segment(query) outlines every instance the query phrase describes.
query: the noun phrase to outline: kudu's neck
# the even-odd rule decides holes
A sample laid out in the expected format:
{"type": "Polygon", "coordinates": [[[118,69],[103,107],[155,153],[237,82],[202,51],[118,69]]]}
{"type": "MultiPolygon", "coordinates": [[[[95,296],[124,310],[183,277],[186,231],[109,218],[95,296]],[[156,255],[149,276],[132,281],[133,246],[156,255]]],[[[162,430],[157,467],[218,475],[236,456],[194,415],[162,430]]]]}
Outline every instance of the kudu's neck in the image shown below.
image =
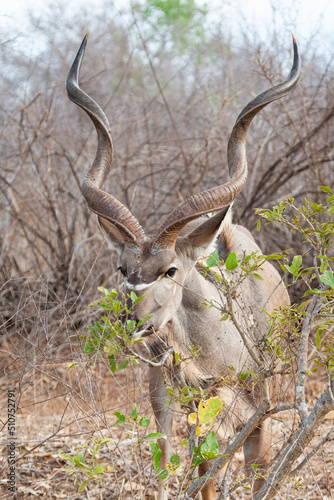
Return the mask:
{"type": "MultiPolygon", "coordinates": [[[[218,302],[221,301],[216,285],[212,282],[205,278],[202,273],[195,268],[197,267],[193,267],[189,273],[185,281],[183,291],[183,298],[181,306],[198,309],[203,309],[207,310],[207,306],[203,306],[203,303],[210,303],[212,299],[218,302]]],[[[204,317],[205,315],[204,311],[203,313],[204,317]]]]}
{"type": "Polygon", "coordinates": [[[222,313],[218,305],[222,303],[222,298],[214,283],[207,280],[193,267],[184,283],[182,299],[177,313],[173,319],[166,325],[167,329],[168,343],[173,346],[183,359],[188,359],[193,347],[198,348],[198,353],[190,364],[186,363],[183,367],[187,381],[195,387],[200,386],[204,387],[210,381],[218,380],[226,374],[231,359],[238,359],[235,367],[238,371],[244,366],[248,357],[244,344],[232,324],[220,321],[222,313]],[[212,300],[218,307],[207,307],[212,300]]]}
{"type": "Polygon", "coordinates": [[[212,301],[217,304],[221,303],[221,298],[215,284],[205,279],[203,275],[194,267],[190,271],[186,279],[182,288],[182,299],[176,316],[171,323],[176,335],[181,335],[183,340],[188,346],[195,345],[195,339],[209,331],[213,331],[220,327],[220,318],[221,314],[219,310],[215,308],[210,308],[203,304],[208,304],[212,301]]]}

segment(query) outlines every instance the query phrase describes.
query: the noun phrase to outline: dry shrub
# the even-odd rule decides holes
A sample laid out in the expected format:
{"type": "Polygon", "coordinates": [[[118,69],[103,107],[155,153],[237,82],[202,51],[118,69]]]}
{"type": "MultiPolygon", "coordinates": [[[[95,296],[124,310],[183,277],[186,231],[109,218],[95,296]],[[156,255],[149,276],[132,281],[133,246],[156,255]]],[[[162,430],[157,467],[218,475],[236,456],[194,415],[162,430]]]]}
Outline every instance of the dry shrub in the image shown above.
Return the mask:
{"type": "MultiPolygon", "coordinates": [[[[0,57],[2,61],[1,93],[8,98],[0,109],[1,119],[1,271],[1,342],[2,426],[6,427],[7,389],[15,388],[18,399],[17,425],[19,440],[18,482],[25,496],[38,495],[44,498],[77,498],[72,479],[65,476],[57,449],[69,449],[92,436],[111,436],[116,439],[107,458],[118,472],[104,491],[103,498],[134,498],[141,490],[146,498],[153,498],[156,479],[147,447],[136,454],[122,443],[126,438],[113,428],[114,412],[137,401],[141,413],[150,414],[145,371],[140,367],[113,376],[105,359],[81,360],[80,339],[97,316],[88,305],[98,297],[97,286],[120,287],[116,257],[107,247],[80,193],[80,182],[95,154],[96,142],[95,131],[85,115],[67,100],[63,81],[89,21],[92,30],[81,78],[81,86],[100,103],[111,121],[115,150],[113,167],[105,188],[129,207],[146,231],[154,231],[163,216],[191,194],[227,180],[226,145],[233,123],[245,103],[263,89],[282,80],[290,63],[289,40],[273,38],[266,45],[245,39],[237,45],[216,26],[199,47],[190,44],[185,52],[156,37],[150,42],[147,36],[147,27],[137,14],[137,28],[131,17],[121,16],[108,7],[102,14],[81,13],[79,17],[68,13],[65,7],[53,5],[47,16],[30,20],[38,45],[30,58],[18,50],[14,38],[4,36],[0,57]],[[67,372],[67,366],[78,361],[77,366],[67,372]]],[[[255,207],[269,207],[288,196],[320,201],[323,195],[316,186],[333,184],[333,67],[315,53],[303,53],[303,70],[298,89],[281,102],[273,104],[256,119],[248,135],[249,178],[247,186],[235,203],[235,219],[254,231],[256,226],[255,207]]],[[[293,240],[290,233],[267,227],[258,236],[263,252],[268,253],[293,248],[296,254],[303,254],[302,242],[293,240]]],[[[318,498],[319,491],[331,491],[330,464],[322,460],[309,486],[310,498],[318,498]]],[[[175,433],[176,443],[186,431],[180,415],[175,433]]],[[[281,420],[276,436],[292,425],[290,418],[281,420]]],[[[310,397],[315,397],[318,381],[310,383],[310,397]]],[[[293,300],[298,300],[303,289],[292,291],[293,300]]],[[[91,491],[91,499],[102,494],[97,487],[91,491]]],[[[4,466],[6,444],[2,441],[4,466]]]]}

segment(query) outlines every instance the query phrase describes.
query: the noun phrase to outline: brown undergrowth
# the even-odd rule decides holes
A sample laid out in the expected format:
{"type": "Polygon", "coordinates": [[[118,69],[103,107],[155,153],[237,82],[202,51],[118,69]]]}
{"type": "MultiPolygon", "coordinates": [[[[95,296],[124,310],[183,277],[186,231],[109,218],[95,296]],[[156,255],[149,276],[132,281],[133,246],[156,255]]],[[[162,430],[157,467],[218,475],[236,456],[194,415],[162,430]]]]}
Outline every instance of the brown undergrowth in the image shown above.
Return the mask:
{"type": "MultiPolygon", "coordinates": [[[[16,414],[16,479],[19,497],[25,498],[76,499],[82,498],[101,499],[154,499],[158,482],[153,466],[151,452],[147,444],[138,444],[138,438],[155,430],[148,396],[147,369],[142,365],[129,367],[125,370],[112,374],[105,359],[84,360],[77,350],[66,354],[64,349],[52,362],[39,362],[28,357],[20,358],[11,351],[8,341],[2,350],[1,361],[3,369],[1,380],[1,411],[2,433],[0,444],[1,481],[0,486],[1,498],[13,498],[7,489],[7,445],[9,437],[6,432],[7,390],[14,389],[18,398],[16,414]],[[104,448],[98,461],[110,464],[115,472],[104,478],[102,486],[91,481],[83,493],[78,493],[78,487],[83,478],[79,476],[75,485],[74,477],[66,474],[64,461],[59,454],[59,450],[73,454],[74,448],[95,439],[112,438],[104,448]],[[140,435],[131,435],[120,426],[115,426],[114,411],[127,415],[131,413],[135,401],[139,417],[144,415],[151,420],[151,425],[140,435]],[[69,369],[73,362],[78,363],[69,369]]],[[[332,499],[334,445],[331,440],[317,451],[303,470],[284,485],[277,498],[332,499]]],[[[295,411],[275,415],[272,421],[273,441],[273,451],[277,451],[297,423],[295,411]]],[[[247,485],[241,486],[244,478],[242,451],[236,454],[227,472],[229,486],[240,484],[231,494],[230,499],[248,499],[250,495],[247,485]]],[[[176,413],[172,439],[175,452],[180,453],[182,440],[187,436],[186,413],[180,408],[176,413]]],[[[310,406],[323,390],[323,383],[314,376],[309,381],[307,395],[310,406]]],[[[304,449],[304,457],[332,427],[333,411],[327,417],[308,449],[304,449]]],[[[170,483],[170,496],[174,499],[180,485],[180,477],[174,476],[170,483]]],[[[185,463],[189,460],[185,450],[182,457],[185,463]]]]}

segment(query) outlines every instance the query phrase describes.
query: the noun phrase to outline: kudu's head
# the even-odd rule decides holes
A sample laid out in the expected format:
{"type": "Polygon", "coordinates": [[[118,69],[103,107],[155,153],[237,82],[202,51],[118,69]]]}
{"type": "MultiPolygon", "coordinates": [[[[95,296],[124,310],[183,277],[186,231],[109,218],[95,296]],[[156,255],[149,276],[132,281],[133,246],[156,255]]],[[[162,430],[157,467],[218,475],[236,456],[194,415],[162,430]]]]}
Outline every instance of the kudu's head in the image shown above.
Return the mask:
{"type": "Polygon", "coordinates": [[[215,239],[229,206],[244,187],[247,176],[246,147],[246,136],[249,125],[257,113],[269,103],[286,95],[292,90],[298,80],[300,72],[300,63],[296,41],[293,37],[294,58],[291,72],[284,82],[264,92],[251,101],[242,111],[233,128],[228,144],[228,165],[230,178],[227,183],[191,196],[165,219],[154,236],[147,236],[139,223],[127,208],[110,194],[101,189],[111,168],[113,149],[110,124],[103,111],[95,101],[81,90],[78,84],[78,77],[87,41],[88,33],[82,43],[67,77],[66,86],[69,99],[79,106],[89,115],[95,126],[98,138],[98,144],[95,159],[82,184],[82,192],[91,210],[97,215],[102,231],[107,239],[118,251],[121,263],[119,269],[125,278],[125,293],[135,292],[138,297],[145,293],[145,298],[134,307],[134,316],[136,320],[153,313],[149,328],[145,327],[137,334],[147,335],[150,331],[159,329],[175,316],[182,298],[182,287],[189,277],[200,255],[204,254],[215,239]],[[212,212],[218,212],[184,235],[182,229],[192,221],[212,212]]]}

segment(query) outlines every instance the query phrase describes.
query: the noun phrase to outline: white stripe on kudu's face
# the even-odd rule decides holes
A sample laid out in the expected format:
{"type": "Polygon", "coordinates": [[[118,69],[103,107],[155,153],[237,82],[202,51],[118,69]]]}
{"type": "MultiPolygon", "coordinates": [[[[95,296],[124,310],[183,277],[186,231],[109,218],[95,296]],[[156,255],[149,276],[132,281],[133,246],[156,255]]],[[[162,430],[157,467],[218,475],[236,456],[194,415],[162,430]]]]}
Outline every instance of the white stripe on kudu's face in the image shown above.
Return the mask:
{"type": "Polygon", "coordinates": [[[136,291],[142,290],[148,287],[149,287],[158,281],[159,280],[155,280],[155,281],[148,283],[143,283],[136,285],[131,284],[126,281],[125,285],[126,287],[127,288],[131,290],[138,290],[136,291]]]}

